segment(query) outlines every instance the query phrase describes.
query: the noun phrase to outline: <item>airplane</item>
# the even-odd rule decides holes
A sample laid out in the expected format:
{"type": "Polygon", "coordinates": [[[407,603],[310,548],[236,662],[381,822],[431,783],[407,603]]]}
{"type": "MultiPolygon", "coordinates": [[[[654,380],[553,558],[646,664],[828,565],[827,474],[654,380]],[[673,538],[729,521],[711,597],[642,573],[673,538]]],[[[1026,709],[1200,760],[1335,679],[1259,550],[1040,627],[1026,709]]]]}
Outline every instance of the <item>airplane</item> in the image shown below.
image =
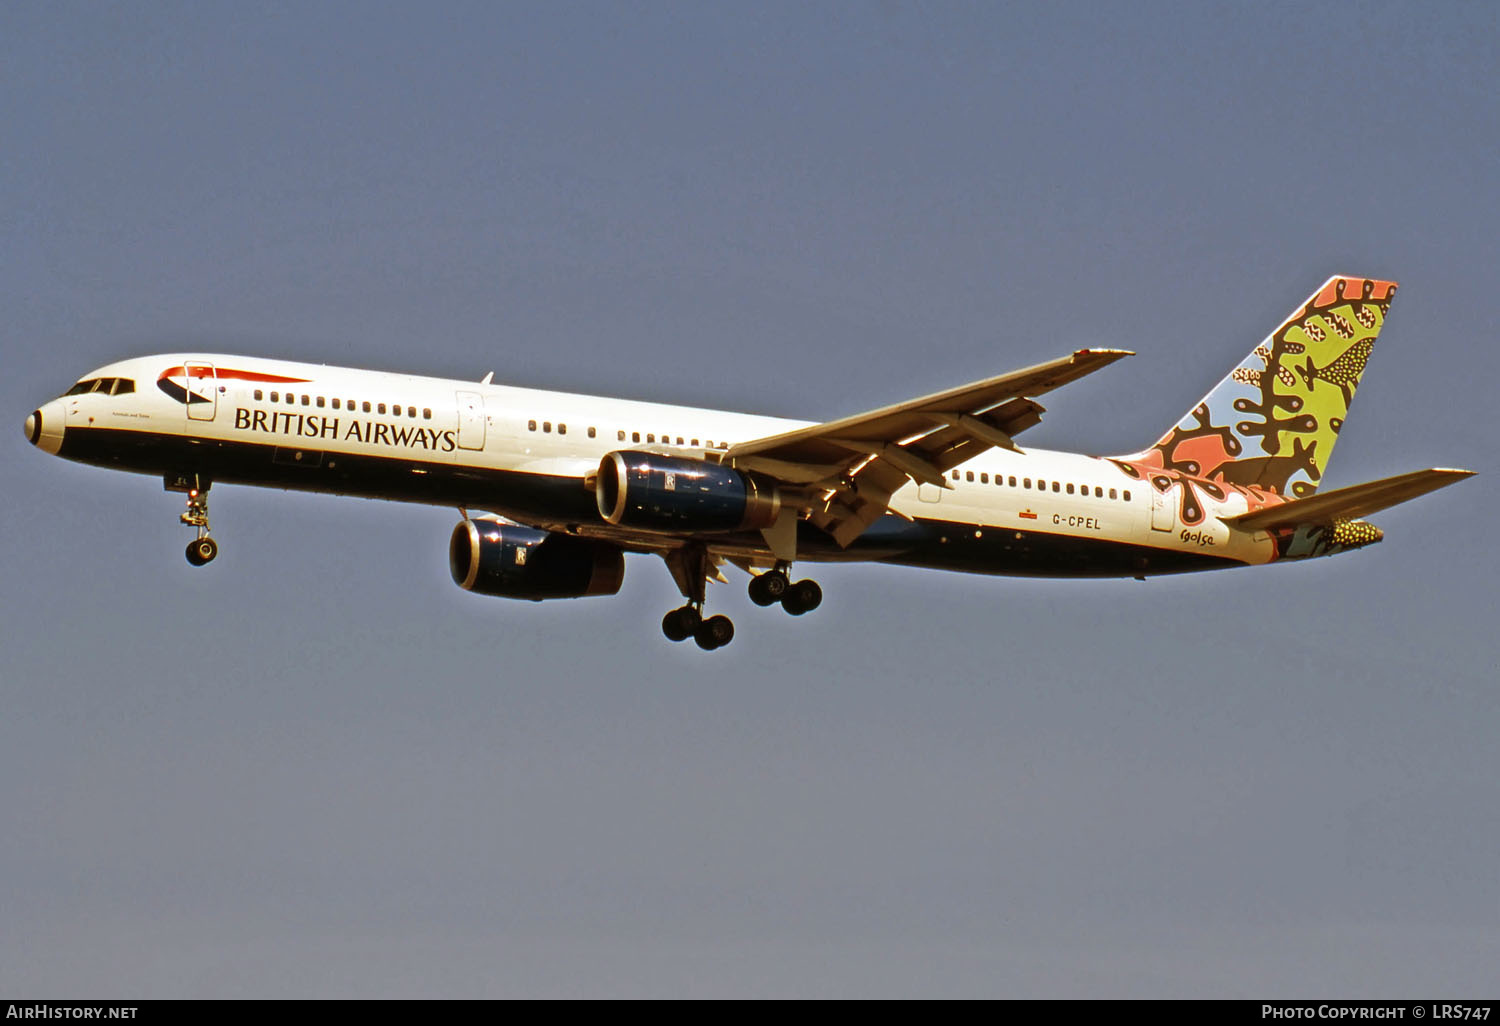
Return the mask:
{"type": "Polygon", "coordinates": [[[1470,471],[1437,467],[1320,493],[1329,457],[1397,287],[1395,282],[1336,275],[1323,284],[1198,403],[1146,450],[1106,457],[1020,448],[1014,438],[1042,419],[1038,397],[1132,354],[1118,349],[1081,349],[1053,361],[852,416],[820,423],[505,386],[487,375],[478,383],[231,355],[182,353],[126,359],[91,372],[25,418],[27,440],[49,454],[108,468],[161,476],[167,491],[186,493],[187,562],[206,566],[219,552],[209,524],[208,495],[213,483],[257,485],[456,507],[461,517],[450,538],[448,558],[454,582],[472,593],[537,601],[618,593],[627,552],[662,556],[686,603],[662,618],[665,637],[716,650],[735,636],[729,617],[705,613],[706,587],[728,564],[748,572],[750,600],[801,616],[822,603],[820,585],[791,575],[794,562],[868,561],[991,575],[1136,578],[1325,556],[1379,542],[1383,532],[1360,518],[1470,476],[1470,471]]]}

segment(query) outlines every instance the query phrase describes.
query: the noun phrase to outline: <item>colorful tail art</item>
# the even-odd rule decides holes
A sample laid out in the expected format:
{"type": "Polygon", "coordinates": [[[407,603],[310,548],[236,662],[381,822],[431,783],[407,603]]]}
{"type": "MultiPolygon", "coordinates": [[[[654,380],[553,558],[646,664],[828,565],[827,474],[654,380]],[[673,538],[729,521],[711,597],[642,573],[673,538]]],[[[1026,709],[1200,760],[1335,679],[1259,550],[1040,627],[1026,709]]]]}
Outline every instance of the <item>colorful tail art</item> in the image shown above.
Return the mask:
{"type": "Polygon", "coordinates": [[[1310,497],[1317,488],[1397,286],[1392,282],[1338,276],[1331,278],[1149,450],[1124,459],[1145,469],[1156,468],[1231,485],[1252,486],[1287,497],[1310,497]]]}

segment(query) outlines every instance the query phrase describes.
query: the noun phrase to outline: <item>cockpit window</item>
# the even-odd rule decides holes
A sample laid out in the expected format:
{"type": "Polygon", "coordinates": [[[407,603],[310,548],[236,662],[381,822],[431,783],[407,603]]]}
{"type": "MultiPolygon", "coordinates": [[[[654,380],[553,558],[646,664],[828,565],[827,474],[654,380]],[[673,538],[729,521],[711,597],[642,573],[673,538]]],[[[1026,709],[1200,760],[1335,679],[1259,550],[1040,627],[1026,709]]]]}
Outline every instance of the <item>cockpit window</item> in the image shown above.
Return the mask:
{"type": "Polygon", "coordinates": [[[97,392],[108,395],[112,394],[117,395],[135,391],[135,384],[132,379],[104,377],[100,378],[86,379],[77,383],[64,394],[70,396],[97,392]]]}

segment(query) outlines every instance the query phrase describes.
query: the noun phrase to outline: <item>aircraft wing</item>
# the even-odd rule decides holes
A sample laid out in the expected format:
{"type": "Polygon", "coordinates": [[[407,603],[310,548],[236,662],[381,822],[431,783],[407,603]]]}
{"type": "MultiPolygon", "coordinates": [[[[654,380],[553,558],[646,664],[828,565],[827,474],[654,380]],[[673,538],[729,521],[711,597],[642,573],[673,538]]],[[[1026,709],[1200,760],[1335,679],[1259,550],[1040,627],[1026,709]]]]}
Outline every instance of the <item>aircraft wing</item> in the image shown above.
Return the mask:
{"type": "Polygon", "coordinates": [[[1321,493],[1232,517],[1223,518],[1224,522],[1238,528],[1252,530],[1266,530],[1325,524],[1362,517],[1472,476],[1473,471],[1445,468],[1431,468],[1321,493]]]}
{"type": "MultiPolygon", "coordinates": [[[[720,459],[736,467],[777,479],[801,497],[800,509],[810,511],[809,519],[846,547],[887,510],[890,496],[908,481],[948,488],[945,471],[994,446],[1017,450],[1012,437],[1039,422],[1044,409],[1029,397],[1043,394],[1131,354],[1124,350],[1084,349],[1057,360],[839,420],[732,445],[720,459]]],[[[791,524],[781,533],[782,545],[767,532],[773,550],[782,549],[791,524]]]]}

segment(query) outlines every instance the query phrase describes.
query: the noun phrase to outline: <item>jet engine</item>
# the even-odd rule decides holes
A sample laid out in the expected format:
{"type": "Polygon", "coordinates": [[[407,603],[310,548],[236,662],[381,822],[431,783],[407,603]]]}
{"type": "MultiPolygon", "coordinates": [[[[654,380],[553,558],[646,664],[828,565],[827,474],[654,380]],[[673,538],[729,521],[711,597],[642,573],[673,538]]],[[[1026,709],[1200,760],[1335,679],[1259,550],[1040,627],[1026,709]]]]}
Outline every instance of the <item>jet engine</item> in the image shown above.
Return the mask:
{"type": "Polygon", "coordinates": [[[450,539],[449,560],[453,580],[463,589],[481,594],[536,601],[551,599],[617,594],[621,587],[624,570],[623,551],[609,544],[506,523],[490,519],[470,520],[458,523],[450,539]]]}
{"type": "Polygon", "coordinates": [[[597,506],[602,517],[611,524],[655,530],[676,530],[709,532],[760,529],[774,525],[781,509],[781,498],[775,484],[718,463],[641,451],[614,451],[605,456],[599,466],[596,487],[597,506]]]}

